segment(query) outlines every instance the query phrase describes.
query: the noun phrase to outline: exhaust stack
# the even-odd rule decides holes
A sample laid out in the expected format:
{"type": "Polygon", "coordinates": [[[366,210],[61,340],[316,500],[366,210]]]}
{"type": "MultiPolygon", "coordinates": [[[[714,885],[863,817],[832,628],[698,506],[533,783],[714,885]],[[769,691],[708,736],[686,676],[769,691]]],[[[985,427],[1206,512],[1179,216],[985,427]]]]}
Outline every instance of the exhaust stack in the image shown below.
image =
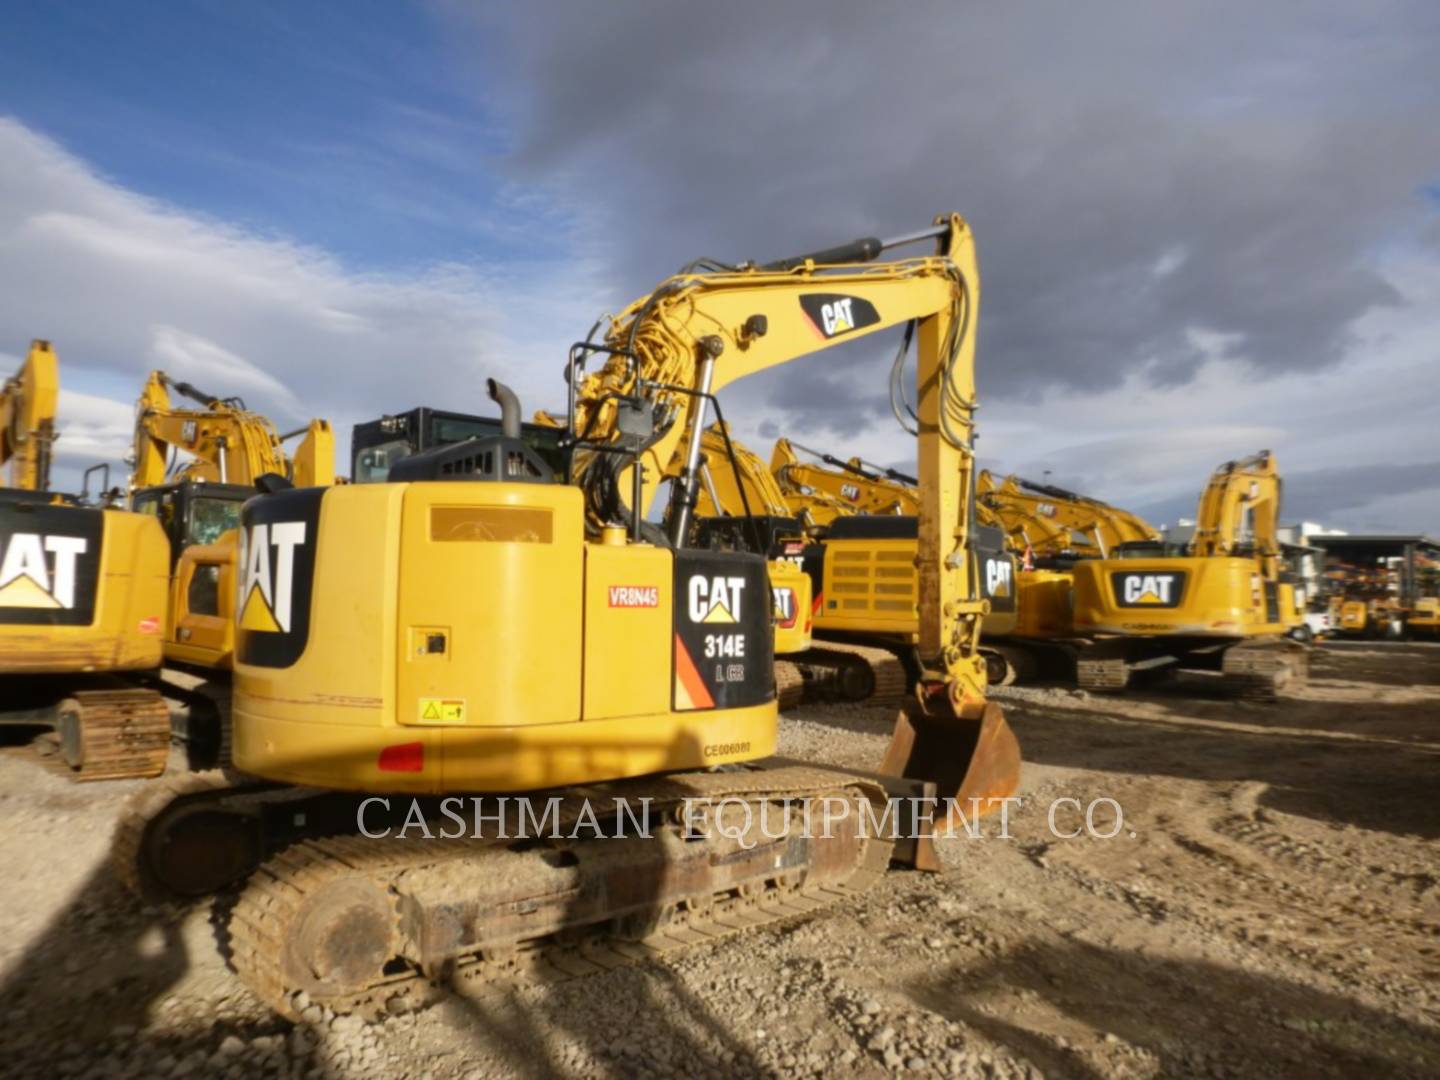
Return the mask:
{"type": "Polygon", "coordinates": [[[487,387],[490,398],[500,405],[502,413],[502,433],[506,438],[517,439],[521,437],[521,407],[517,395],[506,385],[492,378],[487,378],[487,387]]]}

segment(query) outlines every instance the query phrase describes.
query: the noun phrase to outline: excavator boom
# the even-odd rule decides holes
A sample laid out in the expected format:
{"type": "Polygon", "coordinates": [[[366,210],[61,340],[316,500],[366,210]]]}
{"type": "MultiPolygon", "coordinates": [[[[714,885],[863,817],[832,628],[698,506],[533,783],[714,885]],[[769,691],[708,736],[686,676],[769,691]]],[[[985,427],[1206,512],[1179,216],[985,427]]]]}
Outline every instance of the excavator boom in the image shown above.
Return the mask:
{"type": "Polygon", "coordinates": [[[978,646],[986,604],[970,574],[974,464],[974,326],[979,304],[979,276],[970,229],[958,215],[939,218],[932,229],[889,242],[866,239],[835,250],[748,270],[678,274],[626,308],[612,323],[601,347],[581,343],[573,350],[568,378],[573,390],[570,430],[581,453],[579,469],[591,513],[603,521],[625,518],[620,492],[633,492],[632,521],[646,512],[662,478],[675,477],[667,516],[672,542],[682,542],[702,485],[699,469],[706,412],[713,395],[735,380],[840,343],[894,328],[911,330],[916,346],[919,486],[919,657],[923,673],[918,695],[897,725],[897,746],[890,763],[905,776],[931,771],[941,756],[970,764],[970,779],[957,784],[952,774],[942,794],[980,802],[1010,794],[1018,782],[1019,752],[997,709],[986,709],[985,662],[978,646]],[[879,263],[820,264],[820,257],[872,258],[890,247],[925,239],[937,241],[937,255],[879,263]],[[638,416],[649,419],[632,438],[635,451],[625,457],[626,420],[638,416]],[[584,361],[597,352],[606,358],[600,370],[581,376],[584,361]],[[629,463],[638,458],[643,470],[637,479],[629,463]]]}
{"type": "Polygon", "coordinates": [[[847,461],[781,437],[772,450],[771,469],[794,509],[809,508],[821,525],[828,524],[837,517],[858,514],[916,515],[919,509],[916,479],[893,469],[872,465],[857,457],[847,461]],[[796,454],[798,449],[816,461],[805,461],[796,454]]]}
{"type": "Polygon", "coordinates": [[[333,433],[327,420],[312,420],[306,427],[282,436],[266,416],[247,410],[240,398],[217,398],[187,383],[174,380],[161,371],[151,371],[138,400],[130,491],[154,487],[173,479],[250,486],[262,475],[273,474],[292,480],[298,486],[323,486],[335,482],[333,433]],[[284,454],[283,441],[297,435],[304,435],[293,462],[284,454]],[[174,405],[170,390],[200,405],[196,408],[174,405]],[[173,451],[185,454],[185,460],[169,463],[173,451]]]}
{"type": "Polygon", "coordinates": [[[8,468],[5,486],[24,491],[49,491],[52,446],[56,436],[55,423],[59,392],[58,362],[49,342],[37,339],[32,341],[25,361],[17,372],[0,387],[0,465],[8,468]]]}
{"type": "Polygon", "coordinates": [[[1029,547],[1036,557],[1049,557],[1080,554],[1106,557],[1122,544],[1158,540],[1159,532],[1136,515],[1101,501],[1047,483],[1030,481],[1011,475],[998,481],[987,472],[982,472],[979,486],[981,507],[993,514],[1018,549],[1029,547]]]}

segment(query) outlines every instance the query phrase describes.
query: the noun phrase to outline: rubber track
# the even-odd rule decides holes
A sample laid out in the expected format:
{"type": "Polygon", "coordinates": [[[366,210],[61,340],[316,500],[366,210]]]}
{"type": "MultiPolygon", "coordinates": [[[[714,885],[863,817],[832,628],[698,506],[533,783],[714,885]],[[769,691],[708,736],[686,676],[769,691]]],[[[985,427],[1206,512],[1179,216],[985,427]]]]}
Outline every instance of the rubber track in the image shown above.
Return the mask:
{"type": "MultiPolygon", "coordinates": [[[[623,940],[606,935],[607,922],[564,931],[565,943],[550,940],[491,958],[464,958],[446,975],[449,985],[466,996],[506,989],[520,982],[558,982],[648,961],[677,950],[804,915],[867,891],[886,872],[893,843],[870,837],[860,864],[850,878],[838,885],[780,887],[773,882],[759,895],[703,900],[641,940],[623,940]]],[[[497,841],[477,840],[449,842],[443,853],[406,844],[387,844],[352,836],[304,841],[272,857],[256,871],[235,906],[229,923],[232,965],[245,983],[265,1004],[284,1016],[298,1020],[295,996],[280,967],[284,941],[308,898],[332,879],[356,873],[391,875],[411,865],[465,857],[497,841]]],[[[326,998],[323,1004],[334,1012],[358,1014],[369,1019],[421,1009],[437,1000],[447,990],[418,973],[407,972],[347,998],[326,998]]],[[[864,783],[832,773],[813,773],[823,784],[807,789],[792,786],[779,790],[761,780],[777,774],[762,772],[687,776],[708,790],[689,792],[691,797],[717,798],[731,793],[770,799],[835,790],[864,783]],[[750,778],[750,785],[733,783],[735,777],[750,778]]],[[[810,770],[782,770],[793,776],[810,770]]]]}

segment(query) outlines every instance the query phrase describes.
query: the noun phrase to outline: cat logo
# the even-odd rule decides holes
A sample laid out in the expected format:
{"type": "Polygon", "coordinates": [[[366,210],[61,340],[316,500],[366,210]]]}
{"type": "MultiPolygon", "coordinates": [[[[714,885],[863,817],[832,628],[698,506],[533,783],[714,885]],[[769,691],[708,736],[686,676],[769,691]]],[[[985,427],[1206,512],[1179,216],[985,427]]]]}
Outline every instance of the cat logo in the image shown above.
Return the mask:
{"type": "Polygon", "coordinates": [[[3,545],[3,556],[0,560],[0,607],[61,610],[71,610],[75,605],[77,558],[87,551],[88,541],[83,537],[57,535],[43,536],[37,533],[15,533],[3,545]]]}
{"type": "Polygon", "coordinates": [[[859,487],[853,484],[845,483],[840,486],[840,492],[841,496],[851,501],[859,501],[861,493],[859,487]]]}
{"type": "Polygon", "coordinates": [[[825,340],[874,325],[880,321],[880,316],[872,303],[864,298],[837,294],[807,294],[800,297],[802,309],[817,335],[825,340]]]}
{"type": "Polygon", "coordinates": [[[280,634],[289,633],[291,628],[295,557],[296,548],[306,542],[306,522],[273,522],[266,524],[256,524],[242,531],[239,565],[242,569],[240,592],[241,601],[238,625],[245,630],[280,634]]]}
{"type": "Polygon", "coordinates": [[[1052,519],[1057,517],[1057,508],[1054,503],[1046,502],[1040,502],[1036,504],[1036,513],[1041,516],[1052,519]]]}
{"type": "Polygon", "coordinates": [[[1005,598],[1012,594],[1013,583],[1011,562],[1007,559],[986,559],[985,563],[986,581],[986,594],[990,597],[1005,598]]]}
{"type": "Polygon", "coordinates": [[[854,321],[851,309],[853,301],[847,298],[830,304],[822,305],[821,311],[822,319],[822,327],[827,337],[854,329],[854,321]]]}
{"type": "Polygon", "coordinates": [[[745,577],[711,577],[697,573],[689,578],[687,589],[689,618],[692,623],[737,623],[742,617],[741,601],[746,581],[745,577]]]}
{"type": "Polygon", "coordinates": [[[1124,604],[1128,606],[1174,606],[1178,601],[1177,582],[1175,574],[1151,573],[1132,573],[1123,575],[1121,590],[1124,604]]]}
{"type": "Polygon", "coordinates": [[[772,587],[774,614],[775,622],[782,628],[789,629],[795,625],[798,612],[794,589],[787,587],[772,587]]]}

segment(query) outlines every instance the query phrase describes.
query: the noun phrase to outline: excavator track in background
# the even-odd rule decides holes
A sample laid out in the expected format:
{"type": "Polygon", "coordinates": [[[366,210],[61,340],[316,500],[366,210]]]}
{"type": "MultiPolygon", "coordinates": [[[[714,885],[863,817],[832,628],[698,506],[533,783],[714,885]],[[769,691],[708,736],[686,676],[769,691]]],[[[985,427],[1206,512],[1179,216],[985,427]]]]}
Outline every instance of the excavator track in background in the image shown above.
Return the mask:
{"type": "Polygon", "coordinates": [[[172,727],[177,740],[184,746],[188,765],[192,771],[230,768],[233,737],[231,688],[228,680],[214,677],[216,673],[167,666],[162,673],[163,693],[183,705],[183,711],[173,720],[172,727]]]}
{"type": "Polygon", "coordinates": [[[164,698],[157,691],[146,689],[107,689],[74,692],[57,706],[56,732],[47,737],[42,753],[53,768],[77,782],[154,778],[164,773],[168,762],[171,742],[170,714],[164,698]]]}
{"type": "Polygon", "coordinates": [[[1222,660],[1222,678],[1226,691],[1239,698],[1260,701],[1275,701],[1289,692],[1303,688],[1308,681],[1309,663],[1309,647],[1290,639],[1277,637],[1246,640],[1226,650],[1222,660]]]}
{"type": "Polygon", "coordinates": [[[1130,678],[1130,668],[1126,658],[1124,641],[1101,640],[1085,645],[1079,652],[1075,660],[1077,686],[1083,690],[1102,693],[1123,691],[1128,686],[1130,678]]]}
{"type": "Polygon", "coordinates": [[[827,640],[791,658],[808,674],[806,692],[807,700],[860,702],[887,707],[897,706],[907,694],[909,681],[903,661],[888,648],[827,640]]]}
{"type": "Polygon", "coordinates": [[[462,838],[418,844],[350,836],[307,839],[275,854],[255,871],[233,909],[229,925],[233,966],[254,994],[282,1015],[297,1017],[299,995],[332,1011],[373,1017],[425,1007],[449,986],[466,995],[519,981],[573,978],[647,960],[670,951],[797,916],[867,890],[885,871],[895,844],[870,826],[887,804],[883,787],[862,777],[802,766],[692,774],[612,785],[591,792],[596,819],[613,826],[619,798],[633,811],[641,797],[651,799],[645,821],[648,835],[598,837],[583,820],[579,793],[565,798],[556,819],[562,836],[582,828],[581,839],[462,838]],[[682,835],[687,799],[709,805],[702,838],[685,839],[682,835]],[[817,818],[805,829],[805,801],[836,809],[829,830],[817,818]],[[727,831],[745,823],[747,849],[718,831],[722,814],[727,831]]]}
{"type": "Polygon", "coordinates": [[[777,703],[780,710],[785,711],[798,707],[804,702],[806,691],[806,678],[800,666],[795,663],[777,657],[774,666],[777,703]]]}

